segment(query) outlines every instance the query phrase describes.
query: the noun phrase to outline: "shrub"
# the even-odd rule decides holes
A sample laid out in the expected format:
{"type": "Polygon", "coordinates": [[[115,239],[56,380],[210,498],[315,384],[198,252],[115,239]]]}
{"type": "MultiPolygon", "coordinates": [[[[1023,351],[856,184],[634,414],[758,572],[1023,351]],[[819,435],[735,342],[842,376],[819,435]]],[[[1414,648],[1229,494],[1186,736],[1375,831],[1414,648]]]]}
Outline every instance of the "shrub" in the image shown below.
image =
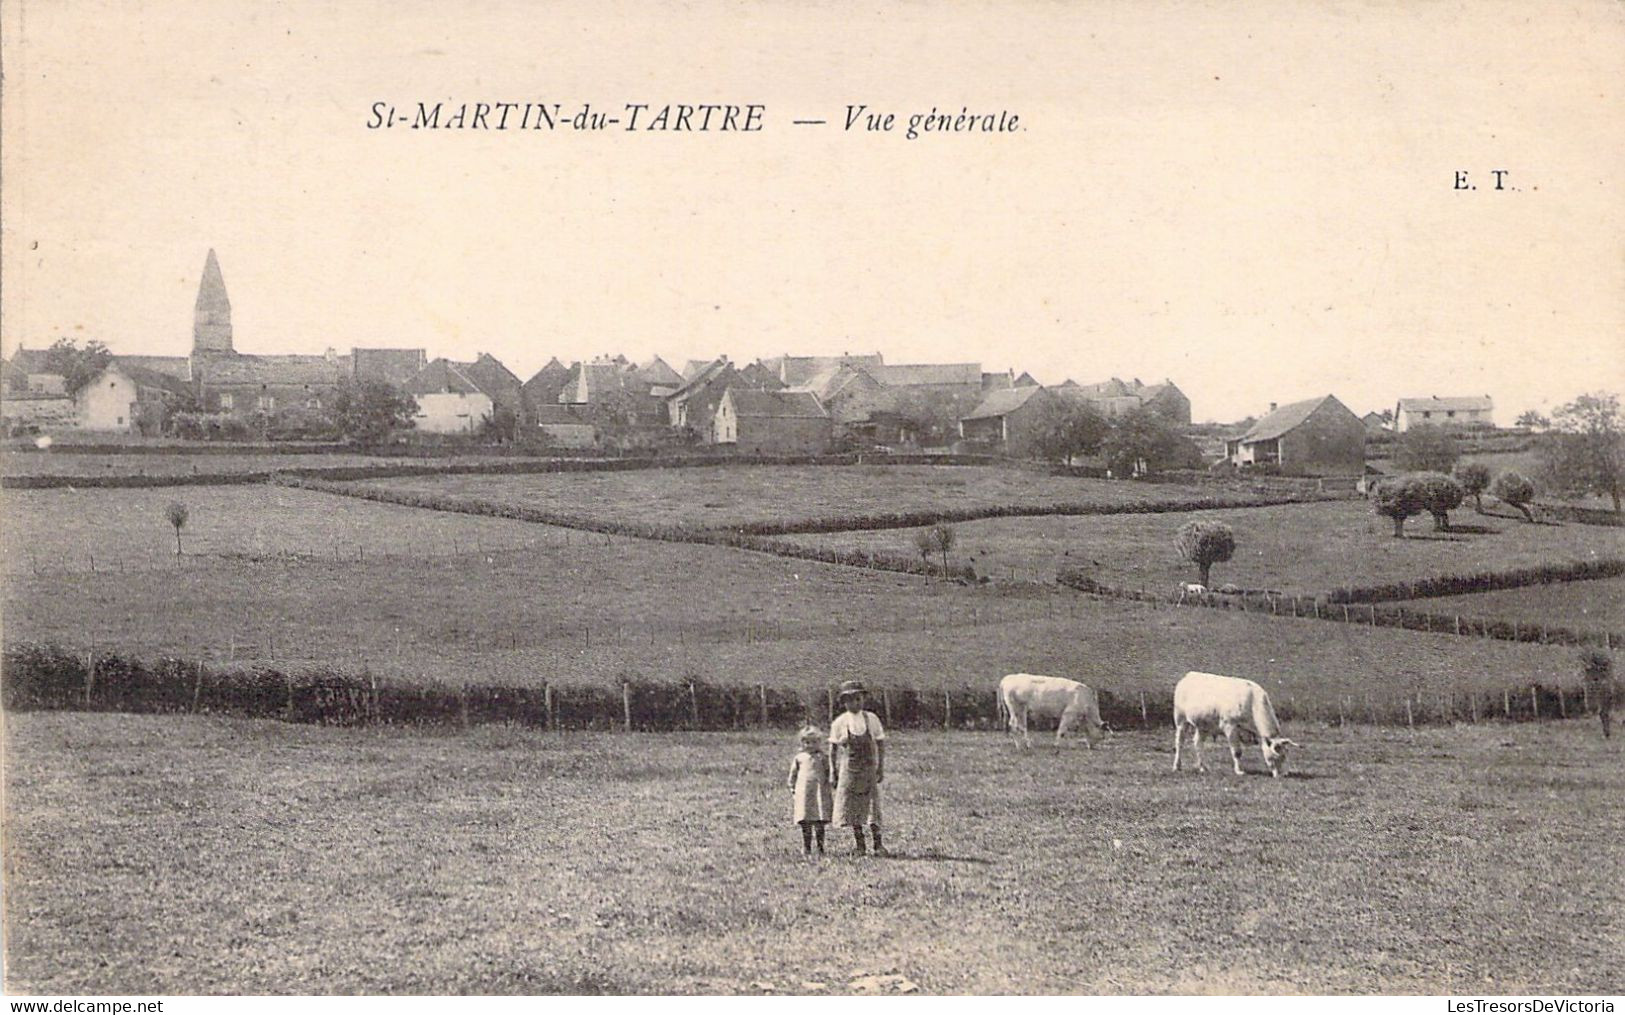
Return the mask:
{"type": "Polygon", "coordinates": [[[1579,654],[1579,659],[1584,676],[1591,680],[1606,680],[1611,677],[1613,669],[1613,658],[1611,653],[1603,649],[1592,647],[1585,647],[1579,654]]]}
{"type": "Polygon", "coordinates": [[[1508,470],[1497,476],[1490,489],[1492,495],[1520,511],[1526,519],[1531,522],[1535,520],[1529,506],[1533,501],[1535,492],[1533,483],[1526,477],[1517,472],[1508,470]]]}
{"type": "Polygon", "coordinates": [[[1490,469],[1482,463],[1471,462],[1458,464],[1455,470],[1455,477],[1466,495],[1473,496],[1475,503],[1475,510],[1482,514],[1483,508],[1481,496],[1489,487],[1492,477],[1490,469]]]}
{"type": "Polygon", "coordinates": [[[1400,469],[1410,472],[1433,472],[1448,473],[1454,465],[1460,453],[1456,439],[1450,431],[1437,426],[1425,425],[1410,428],[1398,437],[1395,453],[1395,463],[1400,469]]]}
{"type": "Polygon", "coordinates": [[[1181,526],[1177,534],[1177,547],[1182,557],[1194,563],[1199,567],[1201,584],[1207,587],[1212,564],[1231,560],[1235,549],[1235,540],[1232,528],[1223,522],[1199,519],[1194,519],[1181,526]]]}

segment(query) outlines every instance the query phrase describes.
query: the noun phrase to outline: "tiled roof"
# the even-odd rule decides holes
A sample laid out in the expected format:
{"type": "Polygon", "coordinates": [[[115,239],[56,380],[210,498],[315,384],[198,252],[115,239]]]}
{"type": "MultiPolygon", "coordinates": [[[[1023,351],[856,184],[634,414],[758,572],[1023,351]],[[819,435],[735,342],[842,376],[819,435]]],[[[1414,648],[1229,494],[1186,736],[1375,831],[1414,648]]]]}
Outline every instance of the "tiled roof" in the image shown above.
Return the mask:
{"type": "Polygon", "coordinates": [[[422,349],[394,348],[353,348],[351,355],[353,376],[359,380],[379,380],[402,386],[427,364],[426,350],[422,349]]]}
{"type": "Polygon", "coordinates": [[[156,371],[183,380],[189,380],[191,376],[191,357],[177,356],[115,355],[112,362],[122,367],[127,366],[156,371]]]}
{"type": "Polygon", "coordinates": [[[742,418],[827,418],[827,413],[816,396],[809,392],[787,391],[762,391],[732,387],[726,397],[732,400],[736,414],[742,418]]]}
{"type": "Polygon", "coordinates": [[[1332,396],[1328,395],[1281,406],[1261,418],[1239,440],[1244,443],[1250,443],[1277,438],[1301,425],[1308,417],[1332,396]]]}
{"type": "Polygon", "coordinates": [[[657,355],[647,362],[637,368],[639,376],[649,384],[675,388],[681,386],[684,377],[657,355]]]}
{"type": "Polygon", "coordinates": [[[323,356],[301,355],[253,355],[218,353],[199,357],[194,361],[194,373],[204,383],[211,386],[257,384],[299,385],[304,384],[336,385],[348,370],[344,360],[330,360],[323,356]]]}
{"type": "Polygon", "coordinates": [[[1491,411],[1493,407],[1492,399],[1487,395],[1482,396],[1402,398],[1398,400],[1399,411],[1491,411]]]}
{"type": "Polygon", "coordinates": [[[458,365],[442,357],[430,362],[404,385],[405,390],[412,394],[456,393],[461,394],[481,394],[480,387],[464,374],[458,365]]]}
{"type": "Polygon", "coordinates": [[[968,419],[993,418],[1009,414],[1024,405],[1039,392],[1045,390],[1037,386],[1025,386],[1009,389],[1001,389],[987,392],[973,411],[961,418],[968,419]]]}
{"type": "Polygon", "coordinates": [[[865,368],[880,382],[889,386],[932,385],[957,385],[980,386],[982,382],[981,364],[977,363],[953,363],[949,364],[917,364],[879,365],[865,368]]]}

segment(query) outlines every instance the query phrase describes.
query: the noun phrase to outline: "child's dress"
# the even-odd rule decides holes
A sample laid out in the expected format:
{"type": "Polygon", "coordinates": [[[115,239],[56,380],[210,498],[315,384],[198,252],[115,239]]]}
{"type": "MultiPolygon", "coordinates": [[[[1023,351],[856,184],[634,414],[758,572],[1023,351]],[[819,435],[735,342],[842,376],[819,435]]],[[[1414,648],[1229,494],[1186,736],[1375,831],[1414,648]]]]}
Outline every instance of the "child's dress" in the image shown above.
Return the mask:
{"type": "Polygon", "coordinates": [[[832,801],[827,757],[821,752],[802,751],[795,756],[790,770],[789,783],[794,787],[793,802],[793,821],[797,823],[806,822],[829,822],[832,810],[832,801]]]}

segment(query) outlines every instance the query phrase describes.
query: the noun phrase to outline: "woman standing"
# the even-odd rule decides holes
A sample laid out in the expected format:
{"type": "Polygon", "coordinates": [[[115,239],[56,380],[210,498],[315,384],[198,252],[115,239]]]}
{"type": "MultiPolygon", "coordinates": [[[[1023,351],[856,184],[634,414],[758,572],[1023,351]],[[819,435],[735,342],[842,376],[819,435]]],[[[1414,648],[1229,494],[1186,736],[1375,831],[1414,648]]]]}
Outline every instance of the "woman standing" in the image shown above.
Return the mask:
{"type": "Polygon", "coordinates": [[[885,733],[878,716],[864,709],[865,688],[859,681],[849,680],[840,685],[839,701],[844,710],[832,723],[829,735],[834,789],[833,823],[853,827],[858,856],[867,853],[863,826],[868,825],[875,855],[887,855],[881,836],[881,818],[879,788],[884,776],[885,733]]]}

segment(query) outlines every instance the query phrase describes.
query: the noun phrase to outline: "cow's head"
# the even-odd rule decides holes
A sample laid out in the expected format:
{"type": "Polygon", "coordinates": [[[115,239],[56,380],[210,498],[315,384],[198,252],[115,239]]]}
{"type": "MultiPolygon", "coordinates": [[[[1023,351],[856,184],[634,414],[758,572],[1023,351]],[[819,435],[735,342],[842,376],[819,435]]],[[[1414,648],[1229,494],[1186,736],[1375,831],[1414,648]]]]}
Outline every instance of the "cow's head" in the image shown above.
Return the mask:
{"type": "Polygon", "coordinates": [[[1291,747],[1296,748],[1302,746],[1286,737],[1260,737],[1260,745],[1264,759],[1270,770],[1273,777],[1280,778],[1284,772],[1286,767],[1286,748],[1291,747]]]}

